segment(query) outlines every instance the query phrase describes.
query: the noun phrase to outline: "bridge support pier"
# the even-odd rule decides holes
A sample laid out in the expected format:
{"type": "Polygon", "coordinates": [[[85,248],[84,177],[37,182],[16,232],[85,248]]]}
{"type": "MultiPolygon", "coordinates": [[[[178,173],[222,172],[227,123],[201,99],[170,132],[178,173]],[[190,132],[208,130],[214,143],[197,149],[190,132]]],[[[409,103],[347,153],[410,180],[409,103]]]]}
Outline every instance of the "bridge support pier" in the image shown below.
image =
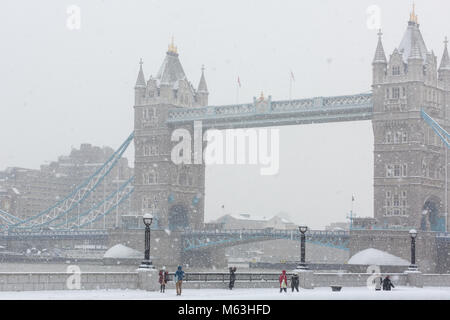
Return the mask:
{"type": "Polygon", "coordinates": [[[424,283],[424,280],[421,272],[419,271],[405,271],[405,272],[407,275],[407,282],[410,286],[422,288],[424,283]]]}
{"type": "Polygon", "coordinates": [[[308,289],[312,289],[314,288],[313,281],[314,277],[314,273],[310,270],[303,270],[296,269],[295,272],[298,272],[299,276],[299,285],[301,288],[308,289]]]}
{"type": "Polygon", "coordinates": [[[138,288],[143,290],[150,291],[155,291],[159,290],[159,286],[160,286],[158,281],[159,275],[156,269],[138,269],[138,288]]]}

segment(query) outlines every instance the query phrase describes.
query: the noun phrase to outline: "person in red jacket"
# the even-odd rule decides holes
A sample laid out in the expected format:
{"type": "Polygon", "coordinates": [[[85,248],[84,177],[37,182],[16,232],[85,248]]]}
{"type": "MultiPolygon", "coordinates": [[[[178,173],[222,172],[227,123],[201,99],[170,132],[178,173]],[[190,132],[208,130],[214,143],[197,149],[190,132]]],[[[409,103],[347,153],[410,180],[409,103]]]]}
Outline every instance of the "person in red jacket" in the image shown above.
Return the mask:
{"type": "Polygon", "coordinates": [[[163,293],[165,292],[165,287],[169,279],[169,275],[167,271],[166,270],[165,266],[163,266],[162,270],[159,271],[159,278],[160,288],[160,292],[163,293]]]}
{"type": "Polygon", "coordinates": [[[284,290],[286,293],[287,291],[287,279],[286,272],[287,271],[283,270],[282,273],[279,278],[280,286],[280,293],[284,290]]]}

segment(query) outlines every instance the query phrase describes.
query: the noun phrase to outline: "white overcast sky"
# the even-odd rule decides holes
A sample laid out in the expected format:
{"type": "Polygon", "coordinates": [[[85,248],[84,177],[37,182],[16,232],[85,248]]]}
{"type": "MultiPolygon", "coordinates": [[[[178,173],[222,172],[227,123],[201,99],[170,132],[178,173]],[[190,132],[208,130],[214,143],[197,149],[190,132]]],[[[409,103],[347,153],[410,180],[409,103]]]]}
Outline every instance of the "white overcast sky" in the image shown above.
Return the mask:
{"type": "MultiPolygon", "coordinates": [[[[240,102],[249,102],[262,91],[274,100],[287,99],[289,94],[289,71],[293,71],[295,78],[293,98],[351,94],[371,91],[371,64],[377,40],[376,31],[367,27],[367,7],[377,4],[381,10],[384,48],[389,55],[399,43],[406,28],[412,1],[347,0],[291,1],[234,0],[220,1],[136,1],[74,1],[40,1],[2,0],[0,8],[0,170],[13,166],[35,168],[64,154],[84,143],[117,148],[133,129],[133,88],[137,75],[139,58],[143,57],[145,76],[155,75],[163,61],[169,40],[173,34],[187,78],[196,86],[200,77],[201,65],[205,65],[211,105],[236,103],[236,77],[241,78],[240,102]],[[67,15],[66,10],[70,4],[81,8],[81,30],[69,30],[66,26],[67,15]]],[[[258,216],[271,216],[281,211],[286,212],[296,221],[318,228],[334,221],[344,221],[351,205],[351,193],[356,194],[355,211],[359,216],[372,216],[373,138],[371,123],[366,121],[281,128],[280,170],[277,176],[260,176],[258,166],[216,166],[207,168],[206,199],[206,221],[223,214],[221,206],[225,205],[225,213],[247,212],[258,216]]],[[[444,35],[450,35],[450,1],[416,0],[416,10],[427,47],[441,57],[444,35]]],[[[126,154],[132,164],[133,149],[126,154]]]]}

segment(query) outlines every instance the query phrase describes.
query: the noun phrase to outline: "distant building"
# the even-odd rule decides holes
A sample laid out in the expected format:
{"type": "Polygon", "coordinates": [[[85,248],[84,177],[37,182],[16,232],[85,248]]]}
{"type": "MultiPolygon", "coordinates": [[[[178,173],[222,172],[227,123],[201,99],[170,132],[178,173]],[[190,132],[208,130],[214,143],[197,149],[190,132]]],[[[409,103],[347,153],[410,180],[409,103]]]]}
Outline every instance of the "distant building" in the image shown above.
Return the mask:
{"type": "Polygon", "coordinates": [[[349,222],[333,222],[326,226],[325,225],[325,230],[328,231],[345,230],[345,231],[349,230],[350,224],[349,222]]]}
{"type": "Polygon", "coordinates": [[[239,214],[228,214],[221,217],[212,222],[216,224],[222,225],[222,229],[257,229],[272,228],[276,229],[287,230],[296,229],[296,225],[292,222],[284,218],[276,216],[269,218],[263,218],[253,217],[249,214],[245,213],[239,214]]]}
{"type": "MultiPolygon", "coordinates": [[[[377,221],[375,218],[369,217],[354,217],[352,223],[352,229],[372,229],[377,226],[377,221]]],[[[395,226],[391,225],[390,228],[394,228],[395,226]]]]}
{"type": "MultiPolygon", "coordinates": [[[[20,218],[26,218],[31,217],[50,207],[58,201],[64,198],[102,166],[115,151],[107,146],[102,148],[83,143],[78,150],[74,148],[68,156],[60,156],[58,160],[45,165],[41,165],[40,170],[14,167],[0,172],[0,209],[10,213],[20,218]]],[[[82,213],[94,206],[115,190],[133,175],[133,169],[128,166],[127,158],[121,158],[112,170],[76,211],[82,213]]],[[[98,221],[91,227],[100,228],[109,228],[119,226],[121,221],[120,217],[129,211],[130,201],[124,201],[113,213],[98,221]]]]}

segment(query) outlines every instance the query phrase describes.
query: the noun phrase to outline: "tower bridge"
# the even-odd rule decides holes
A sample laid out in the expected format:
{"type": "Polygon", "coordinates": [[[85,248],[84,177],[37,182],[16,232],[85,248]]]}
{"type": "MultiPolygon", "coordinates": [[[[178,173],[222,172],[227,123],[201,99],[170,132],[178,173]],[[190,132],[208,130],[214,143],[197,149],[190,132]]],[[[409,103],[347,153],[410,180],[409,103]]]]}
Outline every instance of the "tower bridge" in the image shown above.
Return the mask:
{"type": "MultiPolygon", "coordinates": [[[[443,232],[448,230],[448,161],[447,157],[450,104],[450,59],[446,40],[440,64],[432,51],[428,50],[420,31],[417,17],[413,11],[403,37],[388,59],[385,53],[380,30],[372,64],[372,85],[370,93],[292,100],[272,101],[271,96],[254,98],[252,103],[212,106],[208,104],[209,93],[203,68],[197,89],[188,81],[180,61],[177,48],[171,43],[156,77],[145,78],[141,61],[135,88],[134,115],[134,131],[107,162],[86,181],[65,198],[46,210],[26,219],[15,217],[6,212],[0,212],[0,228],[6,234],[34,232],[49,227],[76,234],[119,205],[122,199],[131,196],[132,214],[152,213],[161,229],[183,232],[183,250],[189,251],[207,247],[232,245],[247,241],[289,237],[288,233],[265,234],[260,232],[220,232],[212,234],[204,230],[205,165],[188,163],[176,164],[169,158],[176,142],[172,140],[172,133],[180,127],[194,133],[194,122],[201,121],[203,130],[262,127],[348,121],[371,120],[374,134],[374,217],[376,222],[372,229],[394,229],[406,230],[413,228],[426,232],[443,232]],[[98,205],[80,214],[74,209],[89,196],[116,163],[132,140],[134,144],[135,156],[134,179],[126,182],[116,191],[108,196],[98,205]]],[[[310,240],[346,247],[352,236],[348,234],[324,234],[310,233],[310,240]]],[[[440,237],[438,242],[447,241],[446,237],[440,237]]]]}

